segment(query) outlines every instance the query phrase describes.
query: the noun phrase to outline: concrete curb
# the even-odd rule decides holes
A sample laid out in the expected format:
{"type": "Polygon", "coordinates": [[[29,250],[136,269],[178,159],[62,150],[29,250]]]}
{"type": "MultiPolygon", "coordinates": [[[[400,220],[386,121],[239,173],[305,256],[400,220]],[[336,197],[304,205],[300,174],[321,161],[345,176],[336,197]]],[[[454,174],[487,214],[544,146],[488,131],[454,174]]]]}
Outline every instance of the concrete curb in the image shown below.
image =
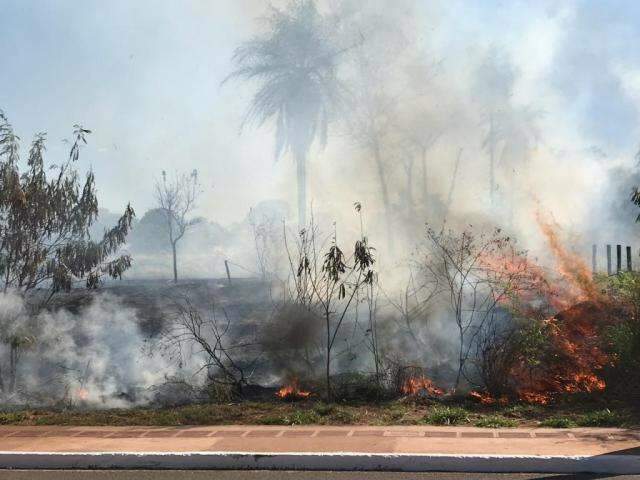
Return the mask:
{"type": "Polygon", "coordinates": [[[0,469],[125,469],[244,470],[249,469],[260,470],[391,471],[420,472],[439,471],[490,473],[514,472],[533,473],[594,473],[617,474],[640,474],[640,455],[559,456],[493,455],[402,454],[372,454],[343,452],[327,453],[189,452],[94,452],[88,453],[66,452],[5,452],[0,452],[0,469]]]}

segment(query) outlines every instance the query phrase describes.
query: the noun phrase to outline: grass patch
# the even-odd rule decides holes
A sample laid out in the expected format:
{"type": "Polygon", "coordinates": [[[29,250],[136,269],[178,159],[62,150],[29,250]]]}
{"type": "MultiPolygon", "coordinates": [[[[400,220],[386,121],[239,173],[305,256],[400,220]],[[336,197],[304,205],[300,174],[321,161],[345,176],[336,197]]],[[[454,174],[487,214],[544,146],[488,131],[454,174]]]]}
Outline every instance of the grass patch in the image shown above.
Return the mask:
{"type": "Polygon", "coordinates": [[[336,411],[336,406],[332,404],[319,403],[321,404],[317,404],[314,408],[315,413],[320,416],[323,417],[330,415],[336,411]]]}
{"type": "Polygon", "coordinates": [[[0,425],[7,425],[24,422],[29,416],[24,412],[19,411],[17,412],[0,412],[0,425]]]}
{"type": "Polygon", "coordinates": [[[560,416],[562,417],[551,417],[540,422],[539,426],[543,427],[558,428],[573,428],[577,426],[576,422],[572,419],[568,417],[560,416]]]}
{"type": "Polygon", "coordinates": [[[577,420],[577,425],[583,427],[616,427],[624,425],[626,420],[625,416],[608,409],[604,409],[583,414],[577,420]]]}
{"type": "Polygon", "coordinates": [[[497,415],[488,415],[490,416],[485,416],[477,420],[474,424],[476,427],[489,428],[511,428],[515,427],[519,424],[516,420],[507,418],[497,415]]]}
{"type": "Polygon", "coordinates": [[[425,423],[436,425],[455,425],[468,422],[469,418],[469,412],[463,408],[459,407],[443,406],[434,406],[431,410],[424,418],[425,423]]]}

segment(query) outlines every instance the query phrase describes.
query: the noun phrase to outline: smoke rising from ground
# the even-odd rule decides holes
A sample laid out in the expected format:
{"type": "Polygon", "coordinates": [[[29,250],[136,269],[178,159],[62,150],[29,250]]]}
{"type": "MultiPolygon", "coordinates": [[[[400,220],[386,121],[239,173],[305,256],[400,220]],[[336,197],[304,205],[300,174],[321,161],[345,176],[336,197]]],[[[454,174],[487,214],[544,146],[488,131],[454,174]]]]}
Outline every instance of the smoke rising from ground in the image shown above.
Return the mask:
{"type": "MultiPolygon", "coordinates": [[[[440,1],[326,0],[317,2],[337,54],[335,74],[340,84],[340,100],[331,106],[326,146],[314,141],[307,161],[307,206],[319,228],[318,242],[325,246],[335,234],[341,246],[350,246],[364,233],[375,247],[380,287],[378,311],[380,335],[392,338],[388,353],[439,371],[448,382],[456,362],[455,329],[447,303],[439,297],[415,314],[426,292],[416,264],[424,255],[426,225],[458,231],[471,224],[481,233],[499,226],[544,266],[553,267],[555,260],[536,219],[541,215],[562,227],[559,236],[586,259],[592,243],[634,244],[637,232],[628,196],[637,179],[636,153],[640,102],[640,56],[629,46],[639,43],[638,9],[633,2],[621,2],[618,8],[581,1],[484,3],[440,1]],[[362,204],[362,218],[354,211],[354,202],[362,204]]],[[[153,202],[153,180],[163,170],[198,169],[204,190],[196,214],[202,219],[178,246],[181,278],[225,278],[225,259],[233,277],[258,277],[276,285],[263,302],[275,312],[259,318],[268,367],[258,373],[268,380],[302,374],[321,360],[318,319],[281,303],[291,272],[283,235],[294,245],[301,226],[296,224],[296,166],[289,153],[274,163],[276,121],[239,129],[255,85],[224,80],[233,69],[232,58],[236,46],[269,28],[267,5],[255,1],[187,2],[186,9],[167,2],[147,8],[122,3],[100,13],[100,29],[83,9],[11,7],[22,26],[34,25],[62,51],[74,51],[74,56],[53,52],[9,28],[9,38],[39,60],[28,66],[9,58],[11,77],[0,84],[0,104],[15,120],[20,136],[44,129],[61,139],[65,128],[80,120],[95,131],[83,153],[95,170],[104,208],[114,208],[130,197],[139,217],[127,246],[135,260],[129,278],[168,278],[171,267],[161,219],[153,202]],[[40,78],[51,63],[48,89],[19,79],[40,78]],[[34,125],[36,107],[53,115],[34,125]],[[69,72],[90,82],[71,81],[69,72]],[[158,31],[157,42],[143,32],[158,31]],[[58,85],[64,94],[49,98],[58,85]],[[96,41],[81,41],[92,31],[96,41]]],[[[2,297],[5,337],[21,338],[15,389],[20,402],[36,391],[53,399],[71,398],[112,406],[147,402],[154,396],[148,389],[179,373],[174,364],[148,352],[149,338],[140,331],[140,313],[110,295],[96,297],[78,312],[63,310],[30,315],[22,301],[11,295],[2,297]]],[[[337,371],[372,369],[363,299],[359,298],[358,311],[350,314],[338,339],[337,371]]],[[[104,210],[101,223],[112,223],[104,210]]],[[[288,0],[272,4],[287,9],[288,0]]]]}

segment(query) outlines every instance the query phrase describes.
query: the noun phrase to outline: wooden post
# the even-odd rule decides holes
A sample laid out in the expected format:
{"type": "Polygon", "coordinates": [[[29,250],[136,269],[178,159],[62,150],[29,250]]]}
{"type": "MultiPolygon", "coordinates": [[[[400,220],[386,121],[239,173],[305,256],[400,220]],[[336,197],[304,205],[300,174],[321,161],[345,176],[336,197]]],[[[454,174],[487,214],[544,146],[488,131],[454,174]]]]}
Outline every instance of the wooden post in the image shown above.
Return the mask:
{"type": "Polygon", "coordinates": [[[631,272],[632,270],[632,259],[631,246],[626,246],[626,257],[627,267],[627,271],[631,272]]]}
{"type": "Polygon", "coordinates": [[[610,275],[612,274],[612,270],[611,245],[607,243],[606,247],[607,259],[607,274],[610,275]]]}
{"type": "Polygon", "coordinates": [[[597,273],[597,245],[593,244],[595,245],[592,245],[592,271],[594,275],[597,273]]]}
{"type": "Polygon", "coordinates": [[[622,269],[622,248],[620,244],[616,245],[616,273],[619,273],[622,269]]]}
{"type": "Polygon", "coordinates": [[[228,262],[225,258],[224,262],[227,276],[228,280],[228,283],[231,284],[231,280],[230,271],[228,264],[228,262]]]}

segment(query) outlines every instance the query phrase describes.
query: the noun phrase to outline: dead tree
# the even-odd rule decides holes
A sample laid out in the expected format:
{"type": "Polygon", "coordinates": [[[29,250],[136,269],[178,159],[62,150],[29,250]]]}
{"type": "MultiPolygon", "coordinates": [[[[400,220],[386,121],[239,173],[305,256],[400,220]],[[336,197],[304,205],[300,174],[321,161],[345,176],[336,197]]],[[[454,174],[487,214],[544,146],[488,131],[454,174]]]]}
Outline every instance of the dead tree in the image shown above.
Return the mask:
{"type": "Polygon", "coordinates": [[[195,207],[197,198],[201,194],[197,170],[193,170],[190,174],[176,174],[172,180],[168,181],[166,172],[162,170],[162,180],[156,182],[156,200],[159,207],[164,213],[166,217],[166,226],[168,239],[172,249],[173,267],[173,279],[177,284],[178,278],[177,255],[177,244],[184,236],[188,228],[198,223],[200,219],[188,218],[195,207]]]}
{"type": "Polygon", "coordinates": [[[259,352],[255,353],[256,341],[240,341],[231,337],[230,332],[231,323],[226,311],[222,310],[222,320],[214,303],[211,305],[208,312],[203,312],[193,304],[189,297],[185,296],[175,301],[175,316],[161,336],[161,346],[165,354],[183,364],[191,358],[198,363],[195,374],[205,371],[210,382],[223,385],[230,388],[234,396],[241,396],[253,372],[254,367],[259,357],[259,352]]]}
{"type": "Polygon", "coordinates": [[[511,238],[502,234],[500,229],[493,230],[490,234],[478,233],[468,229],[459,234],[449,231],[437,232],[428,227],[427,231],[428,247],[423,263],[423,270],[426,277],[435,279],[444,289],[443,295],[456,327],[458,339],[458,368],[454,389],[457,389],[466,372],[466,367],[479,335],[487,324],[492,321],[500,306],[525,292],[537,290],[543,279],[538,270],[527,262],[525,252],[517,250],[511,238]]]}

